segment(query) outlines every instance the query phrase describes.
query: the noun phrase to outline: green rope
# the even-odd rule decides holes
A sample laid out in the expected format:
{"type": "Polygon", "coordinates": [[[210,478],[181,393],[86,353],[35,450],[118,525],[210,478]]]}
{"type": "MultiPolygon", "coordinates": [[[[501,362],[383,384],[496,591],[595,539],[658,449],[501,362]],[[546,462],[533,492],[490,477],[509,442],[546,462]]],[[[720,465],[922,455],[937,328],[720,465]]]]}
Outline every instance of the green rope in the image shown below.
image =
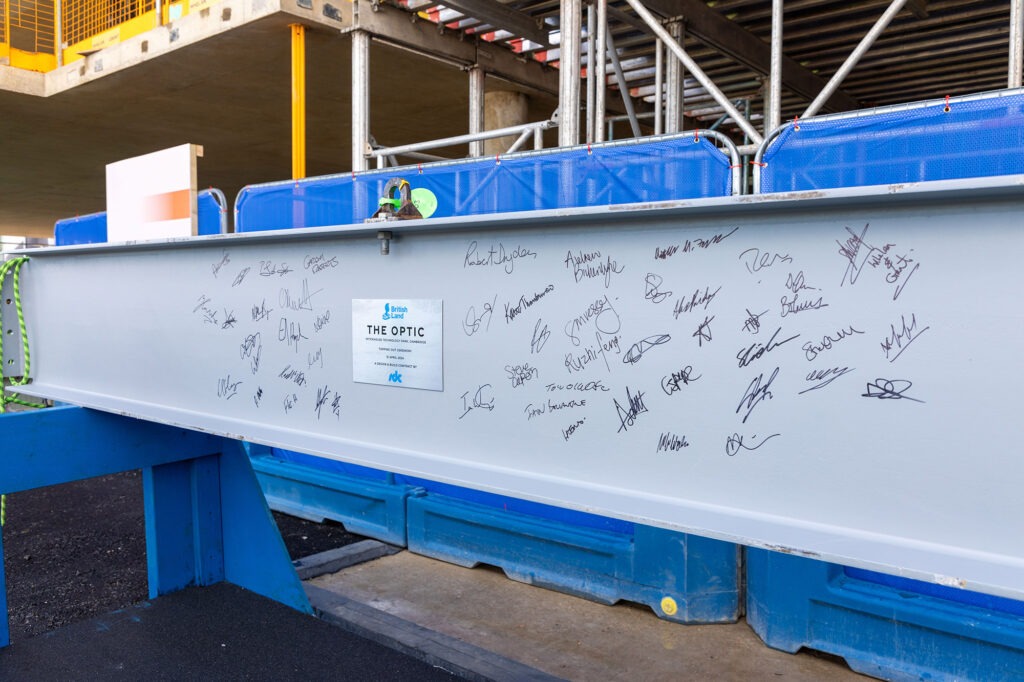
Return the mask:
{"type": "MultiPolygon", "coordinates": [[[[28,257],[19,257],[0,263],[0,289],[9,274],[13,273],[13,300],[18,323],[19,332],[21,336],[24,362],[24,369],[20,379],[10,381],[10,386],[23,386],[29,383],[31,360],[26,325],[21,301],[20,282],[21,267],[28,261],[28,257]]],[[[7,404],[16,404],[29,407],[41,408],[45,405],[24,400],[19,397],[17,393],[7,394],[0,384],[0,414],[5,413],[7,404]]],[[[6,495],[0,495],[0,529],[6,524],[6,495]]],[[[2,319],[3,305],[8,301],[0,301],[0,361],[3,357],[3,338],[7,333],[3,330],[2,319]]]]}

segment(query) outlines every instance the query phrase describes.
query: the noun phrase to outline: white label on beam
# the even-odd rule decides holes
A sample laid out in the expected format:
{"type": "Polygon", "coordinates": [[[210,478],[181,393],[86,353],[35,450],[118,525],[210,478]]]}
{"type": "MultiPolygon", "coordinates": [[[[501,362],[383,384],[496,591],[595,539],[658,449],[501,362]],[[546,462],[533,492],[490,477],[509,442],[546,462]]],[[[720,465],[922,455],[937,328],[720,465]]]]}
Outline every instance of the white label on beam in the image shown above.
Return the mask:
{"type": "Polygon", "coordinates": [[[353,299],[352,307],[353,378],[354,382],[443,391],[442,300],[353,299]]]}

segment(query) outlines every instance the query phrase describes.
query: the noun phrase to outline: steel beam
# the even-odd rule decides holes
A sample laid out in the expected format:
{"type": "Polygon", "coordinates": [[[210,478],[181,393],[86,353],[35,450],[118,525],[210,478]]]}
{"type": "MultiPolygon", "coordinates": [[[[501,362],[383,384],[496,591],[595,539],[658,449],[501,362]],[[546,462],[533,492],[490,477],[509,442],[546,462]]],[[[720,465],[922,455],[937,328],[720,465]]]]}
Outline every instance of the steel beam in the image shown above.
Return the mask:
{"type": "Polygon", "coordinates": [[[660,41],[655,39],[655,75],[654,98],[654,129],[655,135],[659,135],[663,133],[664,129],[664,53],[663,47],[660,41]]]}
{"type": "Polygon", "coordinates": [[[369,142],[370,136],[369,120],[370,112],[370,80],[369,76],[370,42],[370,35],[363,31],[355,31],[351,34],[352,40],[351,77],[351,103],[352,107],[351,126],[351,166],[354,173],[368,168],[367,154],[371,151],[369,142]]]}
{"type": "Polygon", "coordinates": [[[631,129],[634,137],[641,137],[641,132],[634,108],[628,85],[625,79],[611,32],[606,33],[607,42],[606,47],[611,61],[617,84],[631,129]]]}
{"type": "Polygon", "coordinates": [[[747,135],[756,143],[760,143],[763,139],[760,134],[735,107],[731,102],[685,51],[681,45],[666,31],[649,11],[643,6],[639,0],[627,0],[627,2],[642,19],[647,23],[666,46],[686,67],[693,76],[747,135]]]}
{"type": "MultiPolygon", "coordinates": [[[[34,250],[25,274],[26,312],[38,367],[34,387],[45,396],[361,464],[734,541],[810,553],[822,559],[1014,597],[1024,597],[1024,537],[992,519],[1022,517],[1024,506],[1013,471],[1017,459],[1002,446],[1024,438],[1021,421],[1005,418],[1024,369],[963,340],[964,315],[978,338],[1001,338],[1009,348],[1024,344],[1024,328],[1013,301],[1024,234],[1015,228],[1024,191],[1024,177],[1014,176],[768,196],[724,198],[391,223],[396,237],[390,257],[376,256],[379,225],[354,225],[149,243],[68,247],[34,250]],[[443,306],[444,390],[419,390],[355,381],[355,339],[383,325],[384,301],[409,294],[443,306]],[[753,303],[763,322],[803,338],[767,351],[739,326],[723,322],[753,303]],[[817,362],[860,368],[819,387],[806,378],[816,339],[846,325],[856,325],[817,362]],[[757,281],[792,269],[806,272],[809,306],[777,307],[781,296],[757,281]],[[703,406],[700,420],[686,422],[687,451],[662,452],[666,425],[683,396],[703,406]],[[665,392],[677,353],[700,357],[704,379],[665,392]],[[693,312],[685,288],[694,280],[735,292],[693,312]],[[919,340],[905,336],[896,365],[889,361],[898,343],[880,344],[901,322],[900,311],[915,311],[919,340]],[[540,370],[538,383],[510,383],[501,367],[523,357],[540,370]],[[538,291],[548,292],[499,324],[479,317],[538,291]],[[666,281],[645,293],[629,275],[653,267],[666,281]],[[996,372],[1006,383],[968,394],[957,388],[996,372]],[[557,388],[574,397],[548,400],[559,375],[569,385],[586,376],[590,389],[557,388]],[[985,296],[961,286],[963,278],[985,280],[985,296]],[[706,324],[713,326],[702,349],[692,331],[706,324]],[[972,241],[961,239],[965,220],[972,225],[972,241]],[[658,266],[651,252],[675,259],[658,266]],[[681,293],[674,317],[671,289],[681,293]],[[886,259],[871,256],[888,243],[886,259]],[[908,500],[906,490],[927,490],[908,500]]],[[[404,330],[410,319],[386,323],[404,330]]]]}
{"type": "Polygon", "coordinates": [[[894,0],[833,76],[822,90],[805,110],[801,116],[805,118],[813,116],[820,110],[831,97],[845,78],[870,48],[896,15],[902,10],[908,0],[894,0]]]}
{"type": "MultiPolygon", "coordinates": [[[[477,135],[483,132],[485,128],[485,107],[484,103],[485,87],[485,71],[478,64],[468,70],[469,82],[469,135],[477,135]]],[[[481,157],[484,152],[484,139],[473,139],[469,145],[469,157],[481,157]]]]}
{"type": "Polygon", "coordinates": [[[1011,0],[1009,43],[1008,88],[1020,88],[1024,79],[1024,0],[1011,0]]]}
{"type": "Polygon", "coordinates": [[[508,50],[500,47],[463,40],[453,33],[439,33],[437,25],[381,3],[375,11],[363,11],[353,16],[351,32],[362,30],[372,35],[376,40],[407,49],[420,54],[442,59],[466,68],[478,64],[485,65],[489,75],[544,94],[557,95],[559,91],[558,74],[557,70],[533,60],[523,60],[508,50]]]}
{"type": "Polygon", "coordinates": [[[552,46],[549,34],[535,19],[526,14],[494,0],[445,0],[444,6],[457,11],[482,22],[507,31],[549,48],[552,46]]]}
{"type": "MultiPolygon", "coordinates": [[[[685,103],[685,70],[682,62],[678,59],[668,56],[667,75],[665,117],[665,132],[670,134],[683,131],[685,125],[684,107],[685,103]]],[[[685,42],[685,25],[680,21],[673,21],[668,24],[668,30],[671,37],[682,46],[685,42]]],[[[664,48],[664,44],[659,40],[659,44],[664,48]]]]}
{"type": "MultiPolygon", "coordinates": [[[[762,40],[731,21],[701,0],[645,0],[645,5],[651,10],[667,18],[679,16],[685,17],[688,33],[708,45],[726,54],[761,75],[769,75],[771,59],[770,46],[762,40]]],[[[783,56],[782,63],[783,86],[793,92],[810,99],[819,94],[827,82],[791,58],[783,56]]],[[[857,109],[861,106],[858,100],[837,89],[828,101],[826,109],[832,111],[843,111],[857,109]]]]}
{"type": "Polygon", "coordinates": [[[291,44],[291,84],[292,148],[292,179],[301,179],[306,177],[306,91],[305,26],[301,24],[290,24],[291,44]]]}
{"type": "Polygon", "coordinates": [[[582,9],[581,0],[560,0],[560,49],[559,72],[560,79],[559,96],[559,146],[573,146],[579,143],[580,133],[579,117],[580,111],[580,52],[582,9]]]}
{"type": "MultiPolygon", "coordinates": [[[[605,50],[597,49],[594,54],[593,67],[595,73],[599,75],[595,84],[596,89],[595,96],[594,142],[602,142],[605,138],[605,132],[607,105],[606,97],[607,93],[605,50]]],[[[607,45],[608,25],[607,21],[608,15],[608,9],[607,0],[596,0],[597,6],[596,14],[597,28],[595,41],[597,45],[607,45]]]]}
{"type": "Polygon", "coordinates": [[[769,82],[767,115],[764,127],[764,134],[766,135],[779,126],[781,118],[781,104],[783,23],[783,0],[772,0],[772,11],[771,54],[769,82]]]}

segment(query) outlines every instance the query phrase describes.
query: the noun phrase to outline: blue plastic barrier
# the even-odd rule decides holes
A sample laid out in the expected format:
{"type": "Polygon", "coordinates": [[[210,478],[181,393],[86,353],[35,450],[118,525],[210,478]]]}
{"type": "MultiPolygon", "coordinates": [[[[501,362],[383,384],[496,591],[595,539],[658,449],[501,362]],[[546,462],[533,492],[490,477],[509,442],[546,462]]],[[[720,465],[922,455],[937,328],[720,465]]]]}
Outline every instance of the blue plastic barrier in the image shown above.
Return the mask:
{"type": "Polygon", "coordinates": [[[814,118],[787,124],[763,151],[760,186],[762,193],[901,183],[1024,173],[1024,91],[1012,90],[979,97],[942,100],[904,108],[899,107],[847,116],[814,118]]]}
{"type": "Polygon", "coordinates": [[[1024,603],[980,595],[906,579],[889,577],[796,556],[751,548],[747,549],[747,621],[767,645],[794,653],[803,646],[842,656],[855,671],[891,680],[1022,680],[1024,670],[1024,603]]]}
{"type": "Polygon", "coordinates": [[[414,187],[430,189],[438,197],[437,217],[668,200],[728,195],[732,188],[731,160],[704,136],[695,140],[692,134],[655,141],[555,150],[446,163],[435,163],[250,186],[243,189],[236,200],[236,232],[360,223],[374,213],[389,178],[405,177],[414,187]]]}
{"type": "MultiPolygon", "coordinates": [[[[740,608],[739,546],[580,512],[276,449],[252,460],[272,507],[301,516],[337,519],[350,530],[463,565],[485,563],[501,567],[512,578],[608,603],[625,600],[648,604],[661,617],[681,622],[724,622],[738,619],[740,608]],[[401,539],[394,531],[397,498],[405,502],[401,539]]],[[[372,214],[389,178],[404,177],[415,187],[427,187],[440,197],[437,216],[727,195],[731,190],[730,160],[702,137],[696,144],[692,133],[657,141],[579,148],[504,158],[396,168],[355,175],[339,175],[243,188],[236,203],[236,225],[239,232],[291,227],[310,227],[361,222],[372,214]]]]}
{"type": "MultiPolygon", "coordinates": [[[[843,656],[855,670],[889,679],[1024,679],[1024,603],[889,575],[761,550],[747,549],[747,621],[768,645],[793,652],[804,646],[843,656]]],[[[761,192],[788,191],[1024,173],[1024,90],[1015,90],[957,99],[942,101],[865,113],[852,117],[824,117],[787,125],[763,154],[761,192]]]]}
{"type": "MultiPolygon", "coordinates": [[[[107,224],[105,211],[57,221],[55,225],[55,242],[58,246],[107,242],[107,224]]],[[[208,189],[199,193],[197,197],[198,223],[198,235],[208,235],[227,232],[227,208],[223,193],[216,189],[208,189]]]]}

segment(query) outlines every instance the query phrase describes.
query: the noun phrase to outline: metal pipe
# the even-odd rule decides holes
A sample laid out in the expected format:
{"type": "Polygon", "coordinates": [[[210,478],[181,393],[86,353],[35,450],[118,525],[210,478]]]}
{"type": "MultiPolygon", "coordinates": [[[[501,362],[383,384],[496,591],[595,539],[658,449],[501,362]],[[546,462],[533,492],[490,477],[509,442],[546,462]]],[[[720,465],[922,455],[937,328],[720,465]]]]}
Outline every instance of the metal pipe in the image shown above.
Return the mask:
{"type": "Polygon", "coordinates": [[[591,2],[587,7],[587,57],[586,80],[586,140],[588,144],[594,142],[594,114],[596,79],[594,64],[595,45],[594,34],[596,19],[596,8],[591,2]]]}
{"type": "MultiPolygon", "coordinates": [[[[485,129],[484,112],[485,72],[479,65],[474,65],[469,70],[469,134],[478,134],[485,129]]],[[[484,144],[482,139],[469,142],[469,157],[475,157],[484,156],[484,144]]]]}
{"type": "Polygon", "coordinates": [[[534,131],[528,129],[523,131],[513,144],[506,150],[505,154],[510,154],[516,152],[527,140],[533,136],[534,131]]]}
{"type": "MultiPolygon", "coordinates": [[[[666,133],[675,133],[681,131],[684,126],[684,85],[685,75],[682,63],[677,59],[669,58],[667,66],[667,81],[665,99],[665,124],[664,129],[666,133]]],[[[677,20],[668,24],[669,33],[674,40],[683,43],[683,23],[677,20]]]]}
{"type": "Polygon", "coordinates": [[[1024,0],[1011,0],[1010,24],[1009,37],[1010,42],[1008,76],[1008,88],[1020,88],[1024,79],[1024,0]]]}
{"type": "MultiPolygon", "coordinates": [[[[746,155],[741,159],[740,163],[742,167],[742,183],[740,191],[735,193],[745,193],[748,185],[749,173],[751,167],[749,163],[746,163],[746,155]]],[[[751,110],[751,100],[749,97],[745,99],[745,116],[750,120],[751,110]]],[[[744,146],[747,146],[749,140],[748,136],[744,136],[744,146]]]]}
{"type": "Polygon", "coordinates": [[[834,93],[845,78],[870,48],[878,37],[904,6],[908,0],[893,0],[891,4],[848,57],[843,64],[801,116],[801,118],[807,118],[816,114],[834,93]]]}
{"type": "Polygon", "coordinates": [[[477,139],[481,140],[490,139],[521,133],[527,130],[545,130],[555,126],[555,122],[549,121],[538,122],[484,131],[474,135],[468,134],[392,147],[384,147],[373,150],[372,154],[376,156],[385,155],[406,155],[411,152],[469,143],[477,139]]]}
{"type": "Polygon", "coordinates": [[[559,146],[573,146],[579,143],[580,70],[581,0],[560,0],[560,31],[559,98],[561,118],[559,129],[559,146]]]}
{"type": "Polygon", "coordinates": [[[351,87],[352,97],[352,172],[367,170],[367,155],[369,151],[369,98],[370,94],[369,71],[369,57],[370,35],[364,31],[352,31],[351,87]]]}
{"type": "Polygon", "coordinates": [[[634,10],[651,28],[657,37],[661,39],[669,50],[685,65],[687,69],[726,112],[730,114],[742,130],[748,134],[752,140],[759,142],[762,138],[758,132],[750,123],[735,107],[728,98],[700,68],[685,51],[669,34],[649,11],[637,0],[625,0],[634,10]]]}
{"type": "Polygon", "coordinates": [[[155,0],[155,4],[156,24],[157,27],[163,25],[163,4],[162,0],[155,0]]]}
{"type": "Polygon", "coordinates": [[[783,0],[772,0],[771,40],[768,107],[767,107],[764,132],[767,133],[777,128],[781,120],[782,52],[783,20],[783,0]]]}
{"type": "Polygon", "coordinates": [[[543,129],[538,127],[534,129],[533,133],[534,135],[534,150],[539,150],[543,149],[543,129]]]}
{"type": "MultiPolygon", "coordinates": [[[[604,49],[595,50],[593,68],[597,78],[595,82],[595,121],[594,126],[595,142],[601,142],[605,140],[606,93],[607,88],[605,58],[606,53],[604,49]]],[[[604,46],[607,42],[607,0],[597,0],[597,21],[596,44],[604,46]]]]}
{"type": "Polygon", "coordinates": [[[306,92],[305,29],[304,25],[292,23],[289,27],[291,34],[291,101],[292,135],[292,179],[301,179],[306,177],[306,92]]]}
{"type": "Polygon", "coordinates": [[[654,106],[655,117],[654,118],[654,129],[655,135],[662,134],[663,130],[664,68],[663,50],[661,42],[655,39],[655,83],[654,106]]]}
{"type": "Polygon", "coordinates": [[[626,111],[634,137],[641,137],[642,134],[636,116],[632,100],[630,96],[629,91],[617,53],[611,32],[606,32],[608,54],[609,54],[624,107],[626,111]]]}

